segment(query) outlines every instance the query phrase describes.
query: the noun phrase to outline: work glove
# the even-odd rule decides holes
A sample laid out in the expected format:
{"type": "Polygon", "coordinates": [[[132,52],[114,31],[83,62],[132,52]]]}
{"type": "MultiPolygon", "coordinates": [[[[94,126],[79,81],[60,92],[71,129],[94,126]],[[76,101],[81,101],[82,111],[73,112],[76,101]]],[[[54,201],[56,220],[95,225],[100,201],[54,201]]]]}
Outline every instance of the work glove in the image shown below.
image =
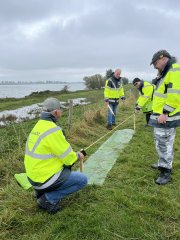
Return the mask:
{"type": "Polygon", "coordinates": [[[121,100],[124,101],[127,99],[125,97],[121,97],[121,100]]]}

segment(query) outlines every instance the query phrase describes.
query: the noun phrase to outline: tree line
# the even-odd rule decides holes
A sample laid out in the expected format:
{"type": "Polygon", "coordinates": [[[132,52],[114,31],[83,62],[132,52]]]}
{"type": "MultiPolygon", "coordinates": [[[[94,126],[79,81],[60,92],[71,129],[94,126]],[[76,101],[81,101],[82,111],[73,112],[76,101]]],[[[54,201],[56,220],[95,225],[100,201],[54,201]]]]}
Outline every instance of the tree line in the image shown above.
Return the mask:
{"type": "MultiPolygon", "coordinates": [[[[100,89],[104,87],[105,85],[105,81],[112,76],[113,72],[112,69],[108,69],[107,71],[106,69],[106,73],[105,76],[100,75],[102,74],[97,74],[90,76],[85,76],[83,79],[83,80],[85,83],[86,88],[89,89],[100,89]]],[[[128,84],[129,82],[130,81],[126,78],[124,77],[120,78],[122,79],[124,85],[128,84]]]]}

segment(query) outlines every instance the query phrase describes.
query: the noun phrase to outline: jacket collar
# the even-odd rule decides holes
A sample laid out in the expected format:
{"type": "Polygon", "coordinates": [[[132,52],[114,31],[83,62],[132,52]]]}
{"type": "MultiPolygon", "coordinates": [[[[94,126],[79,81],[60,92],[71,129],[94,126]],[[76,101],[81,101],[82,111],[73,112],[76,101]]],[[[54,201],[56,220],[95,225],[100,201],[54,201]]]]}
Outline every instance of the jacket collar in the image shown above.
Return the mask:
{"type": "Polygon", "coordinates": [[[114,74],[113,72],[112,78],[117,81],[120,81],[121,80],[121,76],[120,78],[116,78],[114,75],[114,74]]]}
{"type": "Polygon", "coordinates": [[[57,120],[54,115],[53,115],[49,112],[41,112],[40,119],[43,120],[50,121],[56,123],[57,121],[57,120]]]}
{"type": "Polygon", "coordinates": [[[176,63],[176,59],[173,57],[170,59],[169,59],[164,69],[161,74],[161,77],[164,77],[172,66],[172,64],[176,63]]]}

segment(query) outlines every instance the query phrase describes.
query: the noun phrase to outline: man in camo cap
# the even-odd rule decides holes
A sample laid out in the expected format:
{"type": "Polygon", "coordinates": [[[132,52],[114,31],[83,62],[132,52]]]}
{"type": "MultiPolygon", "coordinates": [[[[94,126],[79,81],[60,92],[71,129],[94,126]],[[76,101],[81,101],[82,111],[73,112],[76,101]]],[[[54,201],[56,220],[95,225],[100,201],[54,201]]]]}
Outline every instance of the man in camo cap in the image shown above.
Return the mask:
{"type": "Polygon", "coordinates": [[[152,107],[153,113],[150,118],[149,125],[152,125],[154,128],[154,136],[155,146],[159,157],[158,164],[154,164],[152,167],[156,167],[160,170],[160,174],[155,182],[160,185],[166,184],[171,180],[171,176],[173,156],[173,147],[175,136],[176,131],[176,127],[180,126],[180,64],[176,63],[176,59],[169,54],[166,50],[158,50],[153,56],[150,64],[153,64],[154,68],[158,70],[158,76],[155,81],[153,79],[153,82],[156,86],[153,97],[153,103],[152,107]]]}

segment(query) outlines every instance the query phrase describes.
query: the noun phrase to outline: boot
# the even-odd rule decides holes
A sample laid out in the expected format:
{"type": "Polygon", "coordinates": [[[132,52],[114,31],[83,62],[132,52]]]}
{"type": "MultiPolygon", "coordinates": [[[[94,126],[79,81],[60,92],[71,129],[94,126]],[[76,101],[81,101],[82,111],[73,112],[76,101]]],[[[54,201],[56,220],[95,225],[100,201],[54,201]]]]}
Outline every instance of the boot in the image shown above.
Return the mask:
{"type": "Polygon", "coordinates": [[[158,169],[159,168],[158,163],[159,162],[153,164],[152,163],[151,168],[156,169],[158,169]]]}
{"type": "Polygon", "coordinates": [[[41,197],[44,193],[44,192],[39,191],[35,190],[34,197],[37,199],[41,197]]]}
{"type": "Polygon", "coordinates": [[[112,130],[112,125],[110,124],[108,124],[107,127],[108,130],[112,130]]]}
{"type": "Polygon", "coordinates": [[[170,169],[168,169],[160,167],[160,170],[161,172],[159,176],[156,180],[156,182],[155,180],[156,184],[160,185],[164,185],[168,183],[171,179],[171,174],[172,170],[170,169]]]}
{"type": "Polygon", "coordinates": [[[41,208],[47,211],[48,213],[53,214],[57,213],[59,211],[63,209],[59,206],[59,202],[57,203],[53,203],[55,204],[50,203],[45,196],[45,194],[43,195],[39,198],[37,199],[37,203],[39,207],[40,208],[41,208]]]}

